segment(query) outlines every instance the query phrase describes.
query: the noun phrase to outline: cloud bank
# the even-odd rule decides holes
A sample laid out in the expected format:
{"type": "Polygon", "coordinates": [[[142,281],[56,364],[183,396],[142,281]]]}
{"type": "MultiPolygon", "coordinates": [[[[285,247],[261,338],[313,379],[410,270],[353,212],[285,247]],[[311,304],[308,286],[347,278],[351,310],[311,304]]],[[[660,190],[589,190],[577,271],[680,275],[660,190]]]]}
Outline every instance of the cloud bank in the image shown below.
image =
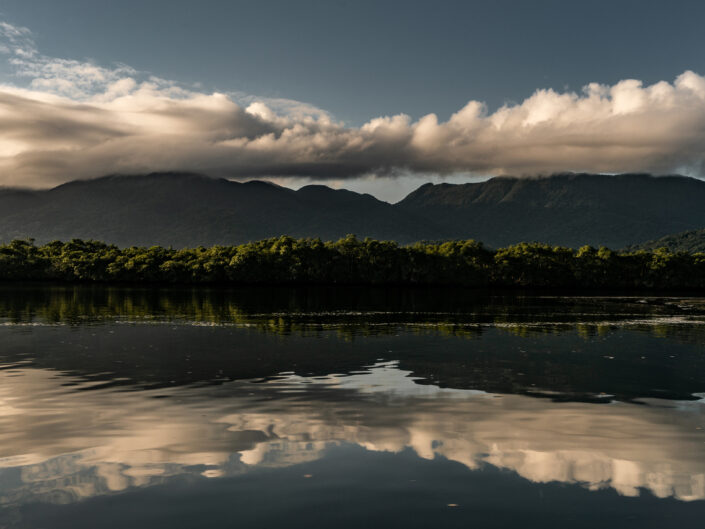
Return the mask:
{"type": "Polygon", "coordinates": [[[449,174],[534,174],[568,170],[602,172],[645,171],[657,173],[679,172],[699,176],[705,171],[705,77],[688,70],[671,82],[662,81],[648,86],[637,80],[624,80],[612,86],[591,83],[579,93],[540,89],[519,104],[508,104],[491,113],[480,101],[471,101],[444,122],[432,113],[415,121],[403,114],[375,118],[359,127],[346,126],[321,110],[306,104],[283,100],[263,100],[230,93],[206,93],[138,72],[126,65],[103,67],[87,62],[53,58],[39,53],[28,30],[0,22],[0,51],[13,69],[13,81],[0,84],[0,185],[40,187],[104,174],[178,170],[196,171],[233,178],[266,177],[308,177],[316,179],[346,179],[365,175],[392,176],[406,173],[449,174]]]}

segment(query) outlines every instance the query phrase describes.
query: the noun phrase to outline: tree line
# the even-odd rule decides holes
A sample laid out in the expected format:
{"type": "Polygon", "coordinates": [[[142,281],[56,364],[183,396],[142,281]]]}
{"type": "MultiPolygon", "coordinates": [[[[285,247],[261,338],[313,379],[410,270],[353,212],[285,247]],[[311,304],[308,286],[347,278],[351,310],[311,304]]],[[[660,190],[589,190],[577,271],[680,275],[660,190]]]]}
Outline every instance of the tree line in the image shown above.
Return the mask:
{"type": "Polygon", "coordinates": [[[415,244],[404,246],[391,241],[363,240],[350,235],[337,241],[325,242],[318,239],[296,239],[285,236],[234,246],[219,246],[175,249],[156,246],[123,248],[95,241],[75,240],[37,245],[31,240],[15,240],[0,247],[0,280],[10,281],[125,282],[142,282],[186,284],[224,283],[250,285],[263,284],[428,285],[454,285],[475,287],[613,289],[705,289],[705,253],[672,252],[664,248],[651,251],[618,252],[605,248],[582,247],[578,250],[538,243],[523,243],[499,249],[490,249],[473,240],[415,244]]]}

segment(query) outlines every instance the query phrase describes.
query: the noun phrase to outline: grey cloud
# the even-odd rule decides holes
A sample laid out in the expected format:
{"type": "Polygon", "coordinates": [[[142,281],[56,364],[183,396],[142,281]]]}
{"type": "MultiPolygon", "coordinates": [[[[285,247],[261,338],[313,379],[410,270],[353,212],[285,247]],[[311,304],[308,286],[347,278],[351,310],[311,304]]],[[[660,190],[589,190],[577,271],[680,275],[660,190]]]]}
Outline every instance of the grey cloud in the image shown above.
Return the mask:
{"type": "Polygon", "coordinates": [[[185,89],[170,81],[145,76],[123,64],[107,69],[93,64],[44,56],[37,52],[27,30],[0,24],[0,39],[16,50],[10,59],[19,78],[29,80],[25,88],[7,84],[0,86],[0,185],[43,186],[110,173],[176,170],[200,171],[233,178],[260,177],[342,179],[366,175],[396,176],[402,173],[462,174],[533,174],[567,170],[603,172],[640,171],[661,173],[679,171],[698,176],[705,170],[705,78],[689,70],[672,81],[645,86],[638,80],[624,80],[612,86],[590,84],[580,93],[539,90],[519,104],[508,105],[490,113],[481,102],[471,101],[443,123],[432,113],[415,121],[404,115],[377,117],[359,127],[347,127],[316,107],[288,100],[261,100],[240,94],[207,93],[185,89]]]}
{"type": "Polygon", "coordinates": [[[504,107],[489,115],[481,104],[473,101],[444,123],[431,114],[413,123],[406,115],[377,118],[355,129],[331,120],[326,114],[283,115],[256,101],[244,109],[226,95],[191,92],[135,82],[128,91],[107,98],[110,89],[81,102],[42,91],[0,87],[0,145],[4,146],[0,159],[5,185],[48,185],[72,178],[96,176],[107,173],[170,170],[201,170],[234,177],[259,176],[345,178],[369,174],[390,175],[401,170],[445,174],[460,172],[506,172],[524,174],[565,170],[669,172],[684,167],[697,174],[703,170],[705,138],[705,78],[687,71],[672,83],[645,87],[628,81],[581,95],[540,91],[518,105],[504,107]]]}
{"type": "Polygon", "coordinates": [[[71,107],[63,107],[50,103],[33,100],[13,94],[0,91],[0,109],[2,113],[0,119],[0,141],[22,141],[32,145],[35,149],[48,148],[53,149],[62,142],[73,142],[82,144],[102,142],[127,133],[127,131],[108,125],[105,112],[87,105],[75,105],[71,107]]]}

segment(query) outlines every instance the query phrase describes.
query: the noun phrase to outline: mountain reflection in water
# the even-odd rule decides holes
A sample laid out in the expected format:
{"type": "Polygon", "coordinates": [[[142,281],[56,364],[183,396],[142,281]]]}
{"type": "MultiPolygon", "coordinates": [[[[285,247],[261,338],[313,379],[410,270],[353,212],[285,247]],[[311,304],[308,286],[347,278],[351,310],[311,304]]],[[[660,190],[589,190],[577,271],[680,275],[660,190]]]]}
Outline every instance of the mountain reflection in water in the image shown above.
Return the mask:
{"type": "Polygon", "coordinates": [[[402,304],[395,307],[393,321],[372,306],[337,306],[328,318],[321,311],[238,309],[237,317],[203,319],[187,304],[172,312],[143,303],[139,319],[128,313],[142,302],[118,290],[111,301],[77,289],[8,293],[0,303],[0,471],[0,527],[22,526],[26,505],[69,505],[122,492],[146,490],[188,478],[195,488],[205,478],[225,479],[336,458],[336,447],[356,447],[369,453],[412,454],[419,460],[454,462],[479,475],[495,468],[534,484],[557,482],[593,491],[611,491],[627,499],[646,495],[691,505],[705,499],[705,368],[701,300],[630,300],[526,298],[515,302],[491,298],[435,312],[422,299],[411,312],[402,304]],[[276,321],[287,321],[287,332],[272,332],[276,321]],[[81,307],[76,296],[95,300],[81,307]],[[543,307],[530,315],[526,307],[543,307]]]}

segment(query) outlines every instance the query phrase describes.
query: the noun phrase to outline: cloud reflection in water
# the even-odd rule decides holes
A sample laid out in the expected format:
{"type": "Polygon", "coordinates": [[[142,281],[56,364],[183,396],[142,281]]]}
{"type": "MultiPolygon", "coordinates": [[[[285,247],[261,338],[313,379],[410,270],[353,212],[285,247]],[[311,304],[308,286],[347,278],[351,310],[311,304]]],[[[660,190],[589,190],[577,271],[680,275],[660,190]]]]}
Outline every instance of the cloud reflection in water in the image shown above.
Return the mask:
{"type": "Polygon", "coordinates": [[[685,501],[705,499],[705,439],[702,401],[651,401],[646,405],[621,403],[597,404],[553,401],[518,395],[500,395],[417,384],[411,374],[389,361],[349,375],[305,377],[285,373],[269,381],[234,381],[218,386],[197,386],[135,391],[100,389],[82,391],[90,383],[46,369],[7,369],[0,372],[0,505],[18,505],[40,500],[59,504],[136,487],[156,485],[183,475],[230,476],[268,467],[282,467],[326,457],[326,449],[337,444],[356,444],[368,450],[397,453],[410,448],[423,459],[445,458],[475,470],[487,465],[510,470],[533,482],[557,481],[597,489],[611,487],[624,496],[636,496],[642,488],[661,498],[672,497],[685,501]]]}

